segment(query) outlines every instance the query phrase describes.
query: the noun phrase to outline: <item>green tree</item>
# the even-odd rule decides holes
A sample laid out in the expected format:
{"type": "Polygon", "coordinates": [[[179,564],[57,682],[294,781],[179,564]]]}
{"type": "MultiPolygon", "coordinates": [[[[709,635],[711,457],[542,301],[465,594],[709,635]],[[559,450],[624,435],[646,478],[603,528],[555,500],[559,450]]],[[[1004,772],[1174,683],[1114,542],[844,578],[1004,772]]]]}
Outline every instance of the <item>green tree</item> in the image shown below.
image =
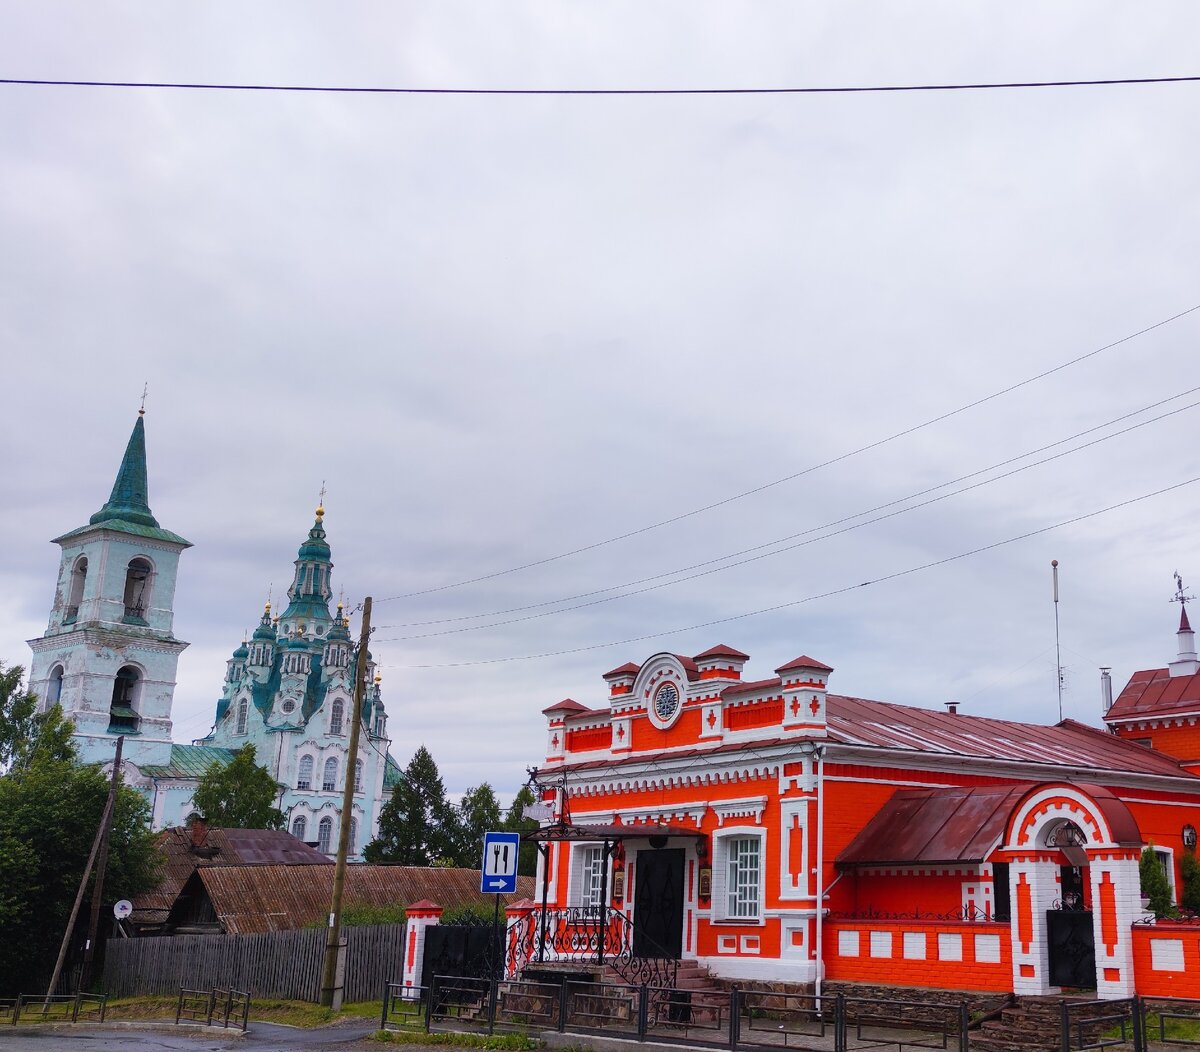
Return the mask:
{"type": "Polygon", "coordinates": [[[455,837],[456,841],[455,864],[461,867],[475,869],[480,868],[483,838],[486,832],[499,830],[503,828],[501,807],[489,783],[485,782],[466,791],[456,810],[455,837]]]}
{"type": "Polygon", "coordinates": [[[446,799],[445,788],[436,764],[426,747],[420,746],[405,769],[398,784],[380,812],[378,837],[364,848],[364,859],[370,863],[390,863],[418,866],[451,865],[456,849],[456,818],[454,810],[446,799]]]}
{"type": "Polygon", "coordinates": [[[25,690],[23,683],[23,669],[20,665],[6,667],[0,662],[0,770],[21,768],[28,764],[35,750],[64,759],[75,758],[75,752],[71,740],[72,727],[62,716],[61,708],[56,704],[44,713],[37,713],[37,695],[25,690]]]}
{"type": "Polygon", "coordinates": [[[213,826],[229,828],[278,829],[284,827],[285,817],[275,804],[280,788],[268,771],[257,764],[255,746],[248,743],[236,752],[227,766],[214,761],[199,780],[193,800],[196,810],[213,826]]]}
{"type": "Polygon", "coordinates": [[[1154,846],[1151,842],[1142,852],[1139,864],[1139,870],[1142,896],[1149,899],[1148,905],[1158,919],[1174,912],[1170,888],[1166,872],[1162,862],[1154,851],[1154,846]]]}
{"type": "MultiPolygon", "coordinates": [[[[107,798],[110,780],[96,765],[80,765],[69,739],[71,728],[56,705],[38,720],[36,739],[20,751],[20,762],[0,778],[0,946],[0,997],[45,989],[107,798]]],[[[114,814],[104,888],[104,905],[154,887],[159,878],[158,857],[148,825],[148,808],[144,797],[132,788],[120,786],[114,814]]],[[[86,924],[88,900],[80,914],[86,924]]]]}
{"type": "Polygon", "coordinates": [[[1194,915],[1200,915],[1200,863],[1197,859],[1194,851],[1189,849],[1180,856],[1180,874],[1183,887],[1180,897],[1180,905],[1194,915]]]}
{"type": "MultiPolygon", "coordinates": [[[[529,785],[523,785],[518,791],[511,806],[506,813],[502,827],[505,831],[523,834],[537,829],[539,825],[538,821],[524,817],[523,812],[525,807],[537,801],[529,785]]],[[[518,875],[527,876],[535,876],[537,861],[537,845],[532,842],[523,842],[519,850],[518,875]]]]}

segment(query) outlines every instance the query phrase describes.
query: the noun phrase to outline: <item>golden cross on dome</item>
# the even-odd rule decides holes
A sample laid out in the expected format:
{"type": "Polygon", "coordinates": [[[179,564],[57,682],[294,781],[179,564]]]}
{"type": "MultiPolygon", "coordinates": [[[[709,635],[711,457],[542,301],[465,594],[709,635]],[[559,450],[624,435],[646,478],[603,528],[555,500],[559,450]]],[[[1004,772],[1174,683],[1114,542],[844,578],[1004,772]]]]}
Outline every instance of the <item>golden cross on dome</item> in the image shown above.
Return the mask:
{"type": "Polygon", "coordinates": [[[145,412],[145,404],[148,391],[148,381],[144,383],[144,384],[139,411],[139,416],[144,416],[145,412]]]}

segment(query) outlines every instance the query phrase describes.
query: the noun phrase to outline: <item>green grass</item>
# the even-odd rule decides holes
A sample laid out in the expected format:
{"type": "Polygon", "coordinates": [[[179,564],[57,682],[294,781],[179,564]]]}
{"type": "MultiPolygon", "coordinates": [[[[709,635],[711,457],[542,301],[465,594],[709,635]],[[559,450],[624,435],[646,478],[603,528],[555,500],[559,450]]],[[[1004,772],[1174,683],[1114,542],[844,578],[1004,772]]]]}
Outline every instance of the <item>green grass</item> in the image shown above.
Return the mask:
{"type": "MultiPolygon", "coordinates": [[[[374,1001],[344,1004],[337,1014],[325,1007],[307,1002],[274,998],[251,998],[249,1019],[253,1021],[278,1023],[307,1028],[318,1027],[334,1021],[349,1018],[379,1019],[382,1012],[382,1001],[374,1001]]],[[[119,1021],[174,1019],[178,999],[177,995],[158,995],[110,999],[106,1018],[119,1021]]]]}

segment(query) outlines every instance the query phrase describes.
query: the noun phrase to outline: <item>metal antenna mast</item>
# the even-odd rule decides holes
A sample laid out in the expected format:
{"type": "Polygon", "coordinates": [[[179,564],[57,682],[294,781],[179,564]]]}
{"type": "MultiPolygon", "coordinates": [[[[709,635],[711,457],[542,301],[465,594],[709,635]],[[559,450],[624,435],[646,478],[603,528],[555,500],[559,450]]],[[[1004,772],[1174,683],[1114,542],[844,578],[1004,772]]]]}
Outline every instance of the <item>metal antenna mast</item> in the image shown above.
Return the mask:
{"type": "Polygon", "coordinates": [[[1057,685],[1058,710],[1059,722],[1063,720],[1063,671],[1061,661],[1059,619],[1058,560],[1051,561],[1053,580],[1053,597],[1055,617],[1057,685]]]}

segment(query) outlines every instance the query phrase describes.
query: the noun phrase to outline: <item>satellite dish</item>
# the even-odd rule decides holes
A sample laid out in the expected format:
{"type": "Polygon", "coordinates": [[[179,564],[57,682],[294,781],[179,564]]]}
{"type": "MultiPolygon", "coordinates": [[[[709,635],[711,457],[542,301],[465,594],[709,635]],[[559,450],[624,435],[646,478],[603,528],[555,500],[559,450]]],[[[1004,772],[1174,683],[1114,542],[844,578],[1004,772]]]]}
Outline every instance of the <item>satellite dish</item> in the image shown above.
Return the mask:
{"type": "Polygon", "coordinates": [[[133,912],[133,904],[128,900],[119,900],[114,905],[113,909],[114,917],[119,920],[127,918],[133,912]]]}

